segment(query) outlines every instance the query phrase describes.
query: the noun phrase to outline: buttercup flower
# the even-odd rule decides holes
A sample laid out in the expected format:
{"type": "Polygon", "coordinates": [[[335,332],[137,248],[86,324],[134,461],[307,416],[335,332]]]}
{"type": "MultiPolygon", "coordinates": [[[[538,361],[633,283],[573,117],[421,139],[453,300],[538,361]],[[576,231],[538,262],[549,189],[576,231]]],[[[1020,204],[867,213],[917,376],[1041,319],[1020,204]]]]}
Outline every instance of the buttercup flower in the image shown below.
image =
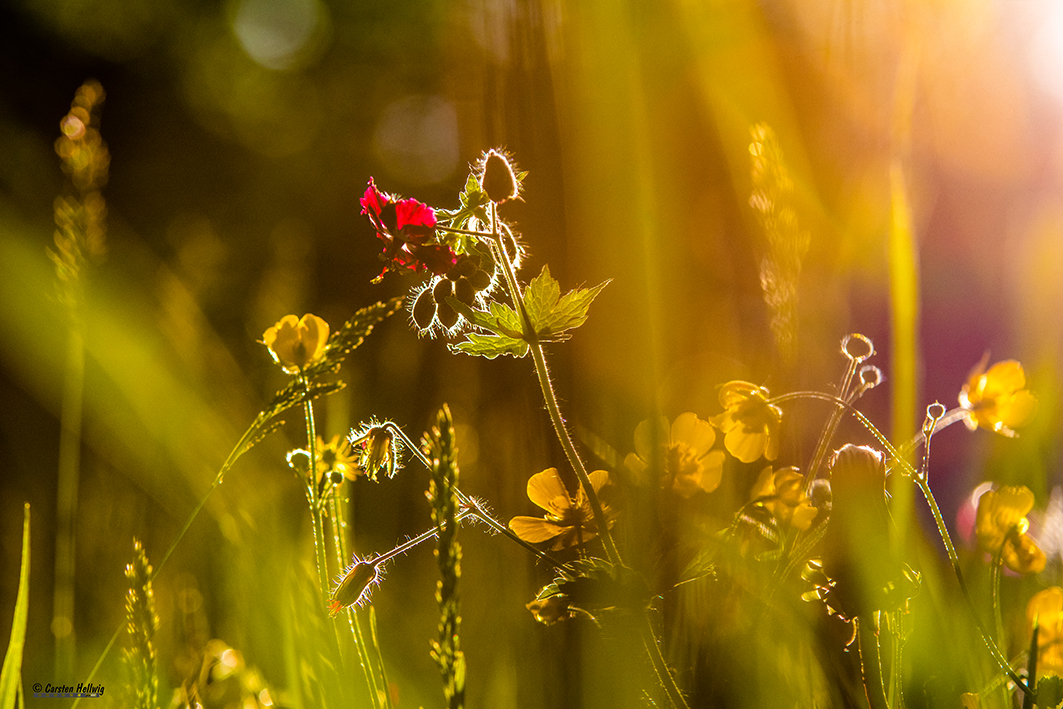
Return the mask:
{"type": "MultiPolygon", "coordinates": [[[[534,544],[554,540],[549,550],[559,550],[594,538],[599,533],[588,499],[581,487],[573,499],[559,476],[557,468],[550,468],[532,476],[528,481],[527,492],[530,500],[546,512],[545,518],[522,516],[514,517],[509,524],[511,530],[524,541],[534,544]]],[[[597,493],[609,482],[608,473],[602,469],[589,474],[593,490],[597,493]]],[[[615,515],[611,509],[603,503],[603,507],[610,529],[615,515]]]]}
{"type": "Polygon", "coordinates": [[[329,326],[323,319],[311,314],[305,314],[301,319],[293,315],[287,315],[274,325],[266,330],[262,338],[262,343],[266,345],[273,359],[289,374],[297,374],[321,357],[326,348],[329,336],[329,326]]]}
{"type": "Polygon", "coordinates": [[[387,262],[377,281],[389,270],[428,271],[437,275],[445,273],[457,263],[457,255],[447,246],[433,241],[435,237],[436,215],[432,208],[414,199],[399,199],[378,189],[371,177],[365,195],[359,200],[362,207],[362,214],[368,217],[379,237],[384,243],[382,258],[387,262]]]}
{"type": "Polygon", "coordinates": [[[319,435],[317,439],[316,455],[317,459],[317,478],[325,474],[332,474],[339,477],[335,478],[340,481],[344,478],[354,481],[363,471],[359,468],[357,458],[352,451],[349,442],[338,435],[334,435],[327,444],[319,435]]]}
{"type": "MultiPolygon", "coordinates": [[[[321,436],[317,436],[316,454],[315,479],[320,481],[323,475],[330,475],[334,484],[341,484],[344,478],[352,480],[364,472],[359,466],[359,459],[352,451],[348,441],[336,434],[327,444],[321,436]]],[[[310,452],[304,449],[294,449],[287,454],[287,461],[300,477],[309,477],[309,468],[310,452]]]]}
{"type": "Polygon", "coordinates": [[[724,444],[727,451],[744,463],[753,462],[762,456],[769,461],[777,459],[781,412],[777,407],[768,403],[769,393],[767,389],[742,381],[731,381],[720,387],[719,400],[725,411],[712,419],[713,424],[725,433],[724,444]]]}
{"type": "Polygon", "coordinates": [[[1020,363],[1014,360],[1000,362],[985,370],[987,360],[983,360],[970,375],[959,396],[959,402],[967,411],[965,422],[970,430],[980,427],[1009,436],[1015,436],[1014,429],[1026,425],[1036,413],[1038,405],[1035,396],[1027,390],[1024,371],[1020,363]]]}
{"type": "Polygon", "coordinates": [[[804,478],[795,467],[785,467],[773,472],[771,466],[767,466],[761,472],[751,491],[751,500],[757,502],[770,511],[773,516],[783,524],[788,524],[795,528],[803,531],[809,528],[818,511],[804,493],[804,478]]]}
{"type": "Polygon", "coordinates": [[[1027,636],[1031,638],[1035,622],[1038,627],[1038,650],[1037,669],[1038,679],[1047,674],[1063,677],[1063,589],[1054,585],[1034,595],[1029,601],[1026,609],[1027,627],[1027,636]]]}
{"type": "Polygon", "coordinates": [[[1046,555],[1026,534],[1029,524],[1026,515],[1032,509],[1034,502],[1033,492],[1024,486],[1005,486],[985,493],[979,500],[976,516],[976,533],[980,547],[987,552],[995,554],[999,552],[1005,565],[1016,573],[1038,573],[1044,569],[1046,562],[1046,555]]]}
{"type": "Polygon", "coordinates": [[[670,487],[682,497],[689,498],[699,491],[712,492],[720,485],[724,456],[723,452],[710,450],[715,441],[715,431],[709,423],[700,419],[694,413],[688,412],[678,416],[669,427],[665,417],[645,420],[638,425],[634,434],[635,452],[628,455],[625,461],[627,467],[637,473],[645,472],[656,459],[662,467],[660,479],[662,487],[670,487]]]}

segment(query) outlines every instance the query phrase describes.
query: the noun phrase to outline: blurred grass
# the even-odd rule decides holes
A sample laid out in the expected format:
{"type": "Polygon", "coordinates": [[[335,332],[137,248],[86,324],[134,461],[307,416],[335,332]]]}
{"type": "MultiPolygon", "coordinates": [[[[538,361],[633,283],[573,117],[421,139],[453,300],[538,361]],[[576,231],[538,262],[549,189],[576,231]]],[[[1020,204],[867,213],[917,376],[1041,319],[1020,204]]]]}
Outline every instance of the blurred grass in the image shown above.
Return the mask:
{"type": "MultiPolygon", "coordinates": [[[[166,548],[241,430],[282,379],[255,340],[282,314],[312,310],[336,324],[362,305],[403,291],[394,280],[371,291],[377,245],[358,217],[357,199],[369,175],[410,196],[451,207],[464,164],[490,145],[505,144],[529,172],[527,202],[508,205],[531,247],[530,274],[546,263],[565,287],[614,279],[573,341],[550,352],[569,420],[626,454],[636,424],[656,412],[717,413],[716,386],[737,376],[778,388],[770,330],[757,276],[764,253],[762,234],[749,208],[748,131],[759,120],[774,126],[794,174],[796,209],[812,237],[800,284],[799,384],[819,388],[838,377],[837,341],[848,331],[862,331],[891,352],[892,409],[878,390],[861,404],[899,440],[914,429],[928,400],[952,403],[967,372],[985,351],[1026,361],[1042,413],[1017,442],[950,431],[936,438],[932,477],[952,525],[960,501],[984,478],[1031,484],[1042,507],[1059,478],[1063,341],[1060,329],[1058,167],[1052,156],[1058,113],[1024,79],[1023,23],[980,7],[824,3],[559,3],[522,0],[514,4],[418,2],[390,8],[323,3],[329,23],[304,63],[279,71],[256,63],[237,41],[228,15],[164,2],[95,35],[111,12],[83,21],[50,2],[6,7],[0,147],[0,347],[5,395],[0,566],[14,578],[20,502],[35,505],[35,592],[30,599],[24,678],[49,670],[51,638],[43,610],[50,578],[54,457],[64,344],[45,248],[59,171],[50,148],[73,88],[91,72],[103,80],[111,98],[103,130],[112,149],[112,252],[90,293],[83,481],[78,526],[78,670],[90,666],[120,617],[122,549],[141,531],[152,558],[166,548]],[[440,96],[456,114],[455,162],[450,176],[420,185],[375,143],[382,116],[408,96],[440,96]],[[896,60],[912,32],[935,38],[912,90],[910,149],[895,166],[896,60]]],[[[219,490],[158,582],[163,695],[188,676],[208,639],[222,637],[275,685],[294,687],[328,672],[327,626],[308,619],[309,531],[301,491],[282,460],[302,435],[296,426],[246,457],[219,490]]],[[[325,405],[321,430],[334,434],[374,414],[396,419],[416,438],[444,400],[454,409],[468,492],[488,498],[503,517],[532,511],[523,489],[529,475],[560,461],[526,362],[479,363],[449,356],[438,342],[420,341],[395,317],[343,372],[351,388],[325,405]]],[[[469,664],[468,706],[609,706],[638,672],[590,628],[535,626],[523,606],[545,579],[543,569],[485,535],[465,533],[463,646],[469,664]]],[[[438,684],[426,642],[435,632],[432,559],[416,551],[394,564],[375,599],[384,651],[403,706],[438,704],[438,684]]],[[[911,647],[914,682],[983,676],[985,660],[947,653],[939,637],[972,638],[970,624],[956,612],[954,579],[936,573],[941,556],[918,501],[898,527],[919,544],[924,580],[911,647]]],[[[410,467],[400,478],[353,493],[351,528],[357,553],[383,550],[428,524],[427,474],[410,467]]],[[[818,409],[795,407],[787,455],[808,459],[802,427],[816,428],[818,409]]],[[[1005,580],[1015,611],[1036,584],[1061,580],[1055,568],[1038,581],[1005,580]]],[[[748,471],[734,470],[719,493],[743,503],[748,471]]],[[[977,553],[965,549],[975,595],[985,590],[977,553]]],[[[0,598],[14,602],[16,589],[4,583],[0,598]]]]}
{"type": "Polygon", "coordinates": [[[0,708],[5,709],[12,709],[18,699],[20,707],[23,703],[22,677],[21,673],[29,608],[30,589],[29,584],[31,559],[30,554],[30,507],[28,503],[24,506],[24,516],[22,550],[22,557],[19,574],[18,593],[14,609],[9,642],[0,673],[0,708]]]}

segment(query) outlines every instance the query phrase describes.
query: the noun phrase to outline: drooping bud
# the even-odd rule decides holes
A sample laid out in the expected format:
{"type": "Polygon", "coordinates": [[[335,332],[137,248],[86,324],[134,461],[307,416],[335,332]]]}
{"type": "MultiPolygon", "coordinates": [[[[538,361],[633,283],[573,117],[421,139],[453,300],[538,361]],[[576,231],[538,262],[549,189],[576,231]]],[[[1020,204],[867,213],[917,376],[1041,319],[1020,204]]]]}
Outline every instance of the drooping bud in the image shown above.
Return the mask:
{"type": "Polygon", "coordinates": [[[364,561],[360,561],[349,566],[333,592],[328,607],[330,617],[334,617],[346,608],[361,604],[367,601],[371,587],[378,579],[378,568],[376,564],[364,561]]]}
{"type": "Polygon", "coordinates": [[[482,189],[493,202],[501,203],[516,197],[518,193],[518,185],[510,162],[504,155],[492,149],[485,155],[483,175],[481,182],[482,189]]]}

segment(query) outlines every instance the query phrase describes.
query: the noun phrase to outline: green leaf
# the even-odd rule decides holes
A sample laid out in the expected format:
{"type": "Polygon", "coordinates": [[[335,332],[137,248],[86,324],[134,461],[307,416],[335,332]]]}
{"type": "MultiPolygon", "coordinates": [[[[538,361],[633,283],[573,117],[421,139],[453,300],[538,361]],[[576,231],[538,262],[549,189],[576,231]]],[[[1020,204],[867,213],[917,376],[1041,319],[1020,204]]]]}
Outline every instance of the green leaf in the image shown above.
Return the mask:
{"type": "Polygon", "coordinates": [[[19,583],[9,644],[0,675],[0,709],[10,709],[14,707],[21,683],[21,670],[28,614],[29,596],[30,548],[30,505],[26,503],[24,509],[24,527],[22,551],[22,558],[19,583]]]}
{"type": "Polygon", "coordinates": [[[537,594],[536,601],[563,595],[570,609],[579,610],[592,617],[605,610],[642,610],[649,606],[651,594],[644,579],[628,567],[612,564],[605,560],[592,557],[571,562],[558,569],[558,576],[537,594]]]}
{"type": "MultiPolygon", "coordinates": [[[[568,338],[567,331],[580,326],[586,321],[591,303],[608,281],[591,288],[577,288],[561,297],[559,283],[551,277],[548,266],[544,266],[542,272],[529,283],[524,294],[525,308],[537,339],[541,341],[560,341],[568,338]]],[[[466,341],[451,346],[451,350],[492,358],[505,354],[523,358],[527,353],[529,340],[526,336],[522,315],[507,305],[492,301],[489,312],[474,309],[449,296],[445,301],[475,327],[493,334],[468,333],[466,341]]]]}
{"type": "Polygon", "coordinates": [[[476,310],[472,308],[453,297],[447,297],[446,302],[457,312],[462,315],[474,326],[506,337],[520,339],[523,335],[523,329],[521,325],[521,316],[508,306],[495,302],[490,303],[490,312],[476,310]]]}
{"type": "Polygon", "coordinates": [[[1036,697],[1035,702],[1036,706],[1049,707],[1057,707],[1063,700],[1063,679],[1055,676],[1047,676],[1040,679],[1036,686],[1036,697]]]}
{"type": "Polygon", "coordinates": [[[467,340],[450,346],[452,351],[481,356],[491,359],[501,355],[508,355],[520,358],[525,356],[528,352],[528,345],[524,340],[502,335],[483,335],[475,333],[467,333],[467,340]]]}
{"type": "Polygon", "coordinates": [[[526,308],[533,326],[539,339],[546,341],[567,339],[566,331],[579,327],[586,321],[590,305],[609,281],[590,288],[577,288],[560,297],[559,283],[550,276],[548,266],[544,266],[542,272],[529,283],[524,295],[526,308]]]}

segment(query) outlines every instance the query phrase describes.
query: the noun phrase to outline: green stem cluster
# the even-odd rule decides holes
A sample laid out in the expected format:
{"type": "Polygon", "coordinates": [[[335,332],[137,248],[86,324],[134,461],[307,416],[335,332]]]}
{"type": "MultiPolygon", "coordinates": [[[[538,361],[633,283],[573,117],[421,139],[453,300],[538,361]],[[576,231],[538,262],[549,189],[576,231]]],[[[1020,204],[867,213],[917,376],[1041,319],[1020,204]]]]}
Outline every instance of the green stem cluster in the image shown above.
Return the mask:
{"type": "MultiPolygon", "coordinates": [[[[317,439],[314,412],[310,398],[303,402],[307,434],[307,446],[310,462],[307,483],[307,495],[312,520],[316,565],[323,599],[322,608],[328,603],[331,594],[324,527],[324,514],[327,507],[333,533],[333,544],[337,569],[343,569],[348,559],[342,511],[335,494],[329,496],[327,506],[322,503],[317,482],[317,439]]],[[[356,610],[350,607],[347,611],[348,620],[359,658],[360,663],[374,707],[381,709],[391,709],[392,704],[380,648],[373,633],[374,659],[371,655],[356,610]]],[[[337,627],[337,643],[342,647],[337,627]]],[[[304,380],[304,384],[309,391],[309,381],[304,380]]]]}
{"type": "Polygon", "coordinates": [[[841,410],[847,411],[872,434],[889,456],[893,467],[898,468],[903,475],[914,480],[926,500],[949,559],[970,616],[998,667],[1027,696],[1033,695],[1032,688],[1015,673],[992,635],[985,626],[977,611],[962,571],[958,554],[952,541],[943,516],[931,489],[924,465],[922,470],[918,471],[904,457],[920,444],[927,445],[932,434],[966,417],[967,411],[960,406],[935,417],[932,426],[927,427],[911,441],[900,448],[894,447],[869,419],[848,402],[838,397],[818,392],[801,391],[787,394],[771,399],[768,403],[777,404],[800,399],[810,399],[831,402],[841,410]]]}
{"type": "MultiPolygon", "coordinates": [[[[554,430],[588,500],[608,560],[615,565],[622,565],[622,559],[612,537],[604,510],[591,482],[585,465],[576,449],[561,412],[550,376],[543,347],[528,316],[522,293],[498,229],[497,204],[492,204],[492,231],[490,244],[497,262],[501,265],[507,284],[510,296],[522,316],[524,324],[524,339],[527,343],[532,356],[540,386],[554,430]]],[[[641,633],[647,652],[658,678],[673,707],[686,709],[688,705],[665,661],[648,615],[644,612],[641,633]]]]}

